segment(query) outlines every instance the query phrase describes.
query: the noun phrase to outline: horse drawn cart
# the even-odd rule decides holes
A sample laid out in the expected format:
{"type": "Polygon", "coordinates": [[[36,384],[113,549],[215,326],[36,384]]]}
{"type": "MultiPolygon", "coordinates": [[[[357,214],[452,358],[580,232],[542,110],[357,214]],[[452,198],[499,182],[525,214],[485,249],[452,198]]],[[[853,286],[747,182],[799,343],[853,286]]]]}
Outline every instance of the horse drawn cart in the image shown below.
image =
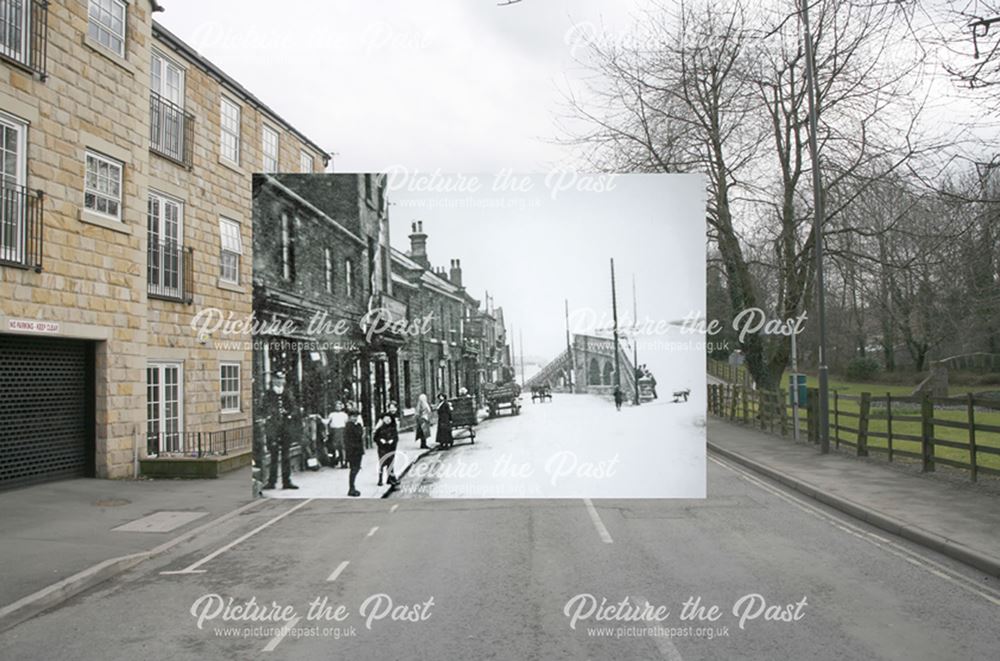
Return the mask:
{"type": "Polygon", "coordinates": [[[468,396],[464,396],[449,400],[451,405],[452,413],[452,440],[465,438],[469,438],[472,443],[475,443],[475,427],[478,422],[476,407],[473,398],[468,396]],[[462,435],[458,435],[461,431],[462,435]]]}
{"type": "Polygon", "coordinates": [[[519,414],[521,405],[520,398],[520,386],[515,382],[511,381],[504,383],[492,383],[484,385],[483,389],[485,396],[488,414],[491,419],[505,411],[515,415],[519,414]]]}
{"type": "Polygon", "coordinates": [[[534,404],[535,400],[542,402],[547,400],[551,402],[552,398],[551,386],[544,384],[542,385],[533,385],[531,388],[531,400],[534,404]]]}

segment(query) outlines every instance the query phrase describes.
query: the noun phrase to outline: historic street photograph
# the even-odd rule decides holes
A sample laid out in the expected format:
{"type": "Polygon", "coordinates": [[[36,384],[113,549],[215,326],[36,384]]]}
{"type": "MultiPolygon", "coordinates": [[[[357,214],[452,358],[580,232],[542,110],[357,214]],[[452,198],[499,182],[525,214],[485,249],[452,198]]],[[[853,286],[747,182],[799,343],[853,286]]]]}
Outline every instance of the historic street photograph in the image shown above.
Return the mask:
{"type": "Polygon", "coordinates": [[[271,174],[254,177],[254,487],[268,497],[524,498],[547,497],[705,497],[705,337],[683,323],[702,314],[704,304],[702,230],[703,180],[696,176],[636,175],[452,174],[397,171],[385,173],[271,174]]]}

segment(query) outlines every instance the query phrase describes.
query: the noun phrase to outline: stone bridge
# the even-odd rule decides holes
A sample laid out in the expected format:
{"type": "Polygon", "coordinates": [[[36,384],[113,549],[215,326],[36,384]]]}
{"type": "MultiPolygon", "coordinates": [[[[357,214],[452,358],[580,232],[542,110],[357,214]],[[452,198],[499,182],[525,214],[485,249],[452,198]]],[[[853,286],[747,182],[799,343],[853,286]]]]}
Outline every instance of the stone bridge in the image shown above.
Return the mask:
{"type": "MultiPolygon", "coordinates": [[[[592,393],[609,396],[613,394],[615,379],[614,340],[610,338],[579,334],[574,334],[572,340],[572,361],[570,349],[565,350],[524,383],[526,387],[547,384],[556,392],[592,393]]],[[[627,402],[634,397],[636,385],[634,366],[624,349],[619,344],[619,361],[622,372],[621,385],[627,402]]]]}

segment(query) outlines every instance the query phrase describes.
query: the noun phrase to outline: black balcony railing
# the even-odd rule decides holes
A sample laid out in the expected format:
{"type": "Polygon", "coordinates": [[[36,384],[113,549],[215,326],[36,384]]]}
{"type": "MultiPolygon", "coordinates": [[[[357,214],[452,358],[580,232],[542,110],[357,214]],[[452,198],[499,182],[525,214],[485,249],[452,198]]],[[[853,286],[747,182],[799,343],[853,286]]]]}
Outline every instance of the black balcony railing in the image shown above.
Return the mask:
{"type": "Polygon", "coordinates": [[[150,238],[147,253],[147,268],[148,280],[147,293],[151,297],[182,302],[189,304],[193,303],[193,250],[173,242],[157,242],[150,238]]]}
{"type": "Polygon", "coordinates": [[[187,456],[200,457],[214,455],[225,455],[243,451],[251,448],[253,443],[253,429],[251,425],[237,428],[217,431],[183,432],[169,432],[147,433],[146,438],[148,456],[187,456]]]}
{"type": "Polygon", "coordinates": [[[39,190],[33,191],[23,186],[0,184],[0,264],[22,268],[31,268],[40,273],[42,266],[43,193],[39,190]]]}
{"type": "Polygon", "coordinates": [[[192,167],[192,153],[194,117],[179,106],[151,91],[150,96],[150,126],[151,150],[188,168],[192,167]]]}
{"type": "Polygon", "coordinates": [[[46,76],[46,69],[48,1],[43,0],[0,0],[0,58],[14,63],[38,75],[44,80],[46,76]]]}

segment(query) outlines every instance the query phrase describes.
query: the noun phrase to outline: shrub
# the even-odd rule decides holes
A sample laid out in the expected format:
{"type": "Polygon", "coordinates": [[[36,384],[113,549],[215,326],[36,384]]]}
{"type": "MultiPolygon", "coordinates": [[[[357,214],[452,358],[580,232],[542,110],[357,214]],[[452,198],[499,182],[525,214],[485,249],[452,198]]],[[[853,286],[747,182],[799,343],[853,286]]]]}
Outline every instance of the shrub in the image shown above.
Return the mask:
{"type": "Polygon", "coordinates": [[[867,381],[872,379],[877,375],[881,368],[880,364],[876,359],[865,356],[856,356],[847,364],[846,374],[849,380],[854,381],[867,381]]]}

